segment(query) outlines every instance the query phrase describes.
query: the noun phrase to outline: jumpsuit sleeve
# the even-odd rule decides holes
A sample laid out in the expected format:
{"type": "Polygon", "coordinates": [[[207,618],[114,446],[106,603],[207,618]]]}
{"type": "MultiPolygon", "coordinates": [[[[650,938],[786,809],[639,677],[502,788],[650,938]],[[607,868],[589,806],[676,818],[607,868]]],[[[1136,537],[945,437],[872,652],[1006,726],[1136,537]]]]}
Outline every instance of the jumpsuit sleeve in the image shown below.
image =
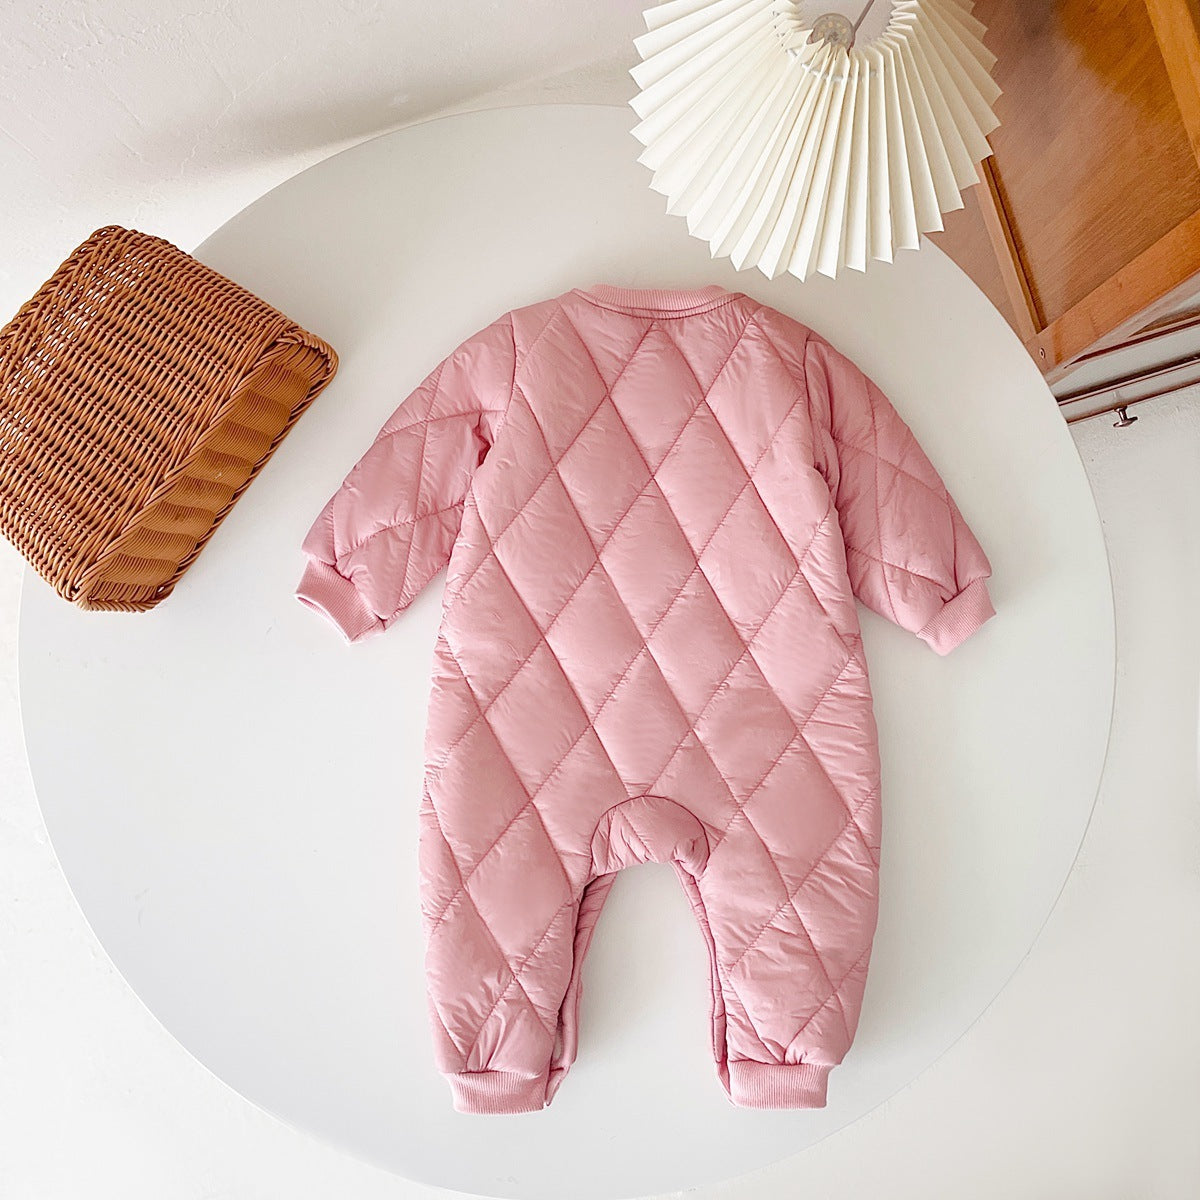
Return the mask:
{"type": "Polygon", "coordinates": [[[919,637],[940,654],[948,654],[994,615],[986,581],[991,575],[990,563],[937,473],[907,426],[879,388],[832,346],[814,334],[805,349],[804,371],[818,437],[818,466],[829,484],[846,548],[849,577],[856,597],[869,608],[919,637]]]}
{"type": "Polygon", "coordinates": [[[393,414],[373,443],[323,509],[302,545],[308,562],[297,589],[298,600],[326,616],[350,642],[358,642],[384,629],[449,561],[472,478],[488,451],[512,393],[515,355],[512,319],[506,316],[468,340],[439,365],[393,414]]]}

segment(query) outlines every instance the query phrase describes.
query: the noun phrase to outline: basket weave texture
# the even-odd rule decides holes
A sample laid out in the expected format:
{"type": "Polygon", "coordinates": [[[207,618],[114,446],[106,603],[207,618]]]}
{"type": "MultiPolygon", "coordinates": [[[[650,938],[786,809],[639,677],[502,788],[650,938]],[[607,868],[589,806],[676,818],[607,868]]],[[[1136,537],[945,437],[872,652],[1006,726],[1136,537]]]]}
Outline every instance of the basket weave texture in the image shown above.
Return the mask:
{"type": "Polygon", "coordinates": [[[84,609],[148,610],[167,596],[287,432],[337,370],[332,348],[241,287],[162,239],[111,225],[88,237],[0,333],[0,530],[59,593],[84,609]]]}

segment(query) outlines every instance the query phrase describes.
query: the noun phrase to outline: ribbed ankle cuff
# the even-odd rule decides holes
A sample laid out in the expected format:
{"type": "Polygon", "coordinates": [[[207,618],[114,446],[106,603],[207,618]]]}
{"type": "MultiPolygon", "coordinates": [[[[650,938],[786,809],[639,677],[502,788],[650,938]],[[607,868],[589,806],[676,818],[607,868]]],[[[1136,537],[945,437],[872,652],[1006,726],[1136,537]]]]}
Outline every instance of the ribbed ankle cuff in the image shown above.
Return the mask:
{"type": "Polygon", "coordinates": [[[452,1092],[455,1110],[464,1113],[497,1115],[540,1111],[548,1102],[547,1090],[548,1080],[547,1072],[533,1078],[514,1072],[485,1071],[453,1074],[446,1076],[452,1092]]]}
{"type": "Polygon", "coordinates": [[[826,1105],[827,1081],[831,1067],[812,1064],[765,1064],[747,1060],[733,1060],[728,1063],[730,1097],[735,1105],[751,1108],[820,1108],[826,1105]]]}

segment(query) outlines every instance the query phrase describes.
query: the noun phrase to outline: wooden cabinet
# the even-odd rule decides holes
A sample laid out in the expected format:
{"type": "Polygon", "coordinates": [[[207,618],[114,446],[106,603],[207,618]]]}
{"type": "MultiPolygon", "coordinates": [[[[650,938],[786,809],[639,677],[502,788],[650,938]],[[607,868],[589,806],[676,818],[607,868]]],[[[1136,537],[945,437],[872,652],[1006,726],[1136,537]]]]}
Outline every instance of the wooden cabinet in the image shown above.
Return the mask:
{"type": "Polygon", "coordinates": [[[965,210],[947,215],[945,232],[933,237],[996,303],[1052,384],[1065,378],[1084,356],[1090,359],[1183,307],[1200,306],[1200,0],[978,0],[973,11],[988,27],[987,45],[999,57],[993,74],[1004,91],[995,108],[1002,125],[989,137],[995,154],[983,166],[983,183],[967,192],[965,210]]]}

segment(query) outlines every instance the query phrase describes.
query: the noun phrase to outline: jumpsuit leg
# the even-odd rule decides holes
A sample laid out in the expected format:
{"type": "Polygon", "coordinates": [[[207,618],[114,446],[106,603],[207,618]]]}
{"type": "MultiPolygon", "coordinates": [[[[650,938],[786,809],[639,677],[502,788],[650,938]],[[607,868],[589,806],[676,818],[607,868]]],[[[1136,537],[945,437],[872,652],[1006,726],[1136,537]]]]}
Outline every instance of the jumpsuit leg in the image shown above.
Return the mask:
{"type": "Polygon", "coordinates": [[[854,751],[857,770],[835,783],[804,737],[795,736],[759,781],[727,780],[711,757],[699,750],[690,755],[692,769],[681,768],[672,795],[692,789],[688,801],[709,828],[710,852],[702,871],[679,873],[708,945],[712,967],[714,1055],[720,1078],[735,1104],[748,1107],[819,1107],[825,1104],[827,1075],[848,1051],[858,1022],[878,907],[878,766],[874,750],[854,751]]]}
{"type": "Polygon", "coordinates": [[[593,731],[585,725],[539,785],[532,788],[513,765],[483,710],[450,700],[450,692],[462,698],[465,682],[450,680],[433,707],[425,790],[420,811],[420,863],[428,997],[437,1066],[447,1077],[459,1112],[512,1113],[538,1110],[548,1103],[575,1055],[580,967],[612,879],[595,879],[589,842],[599,811],[614,802],[612,769],[593,731]]]}

